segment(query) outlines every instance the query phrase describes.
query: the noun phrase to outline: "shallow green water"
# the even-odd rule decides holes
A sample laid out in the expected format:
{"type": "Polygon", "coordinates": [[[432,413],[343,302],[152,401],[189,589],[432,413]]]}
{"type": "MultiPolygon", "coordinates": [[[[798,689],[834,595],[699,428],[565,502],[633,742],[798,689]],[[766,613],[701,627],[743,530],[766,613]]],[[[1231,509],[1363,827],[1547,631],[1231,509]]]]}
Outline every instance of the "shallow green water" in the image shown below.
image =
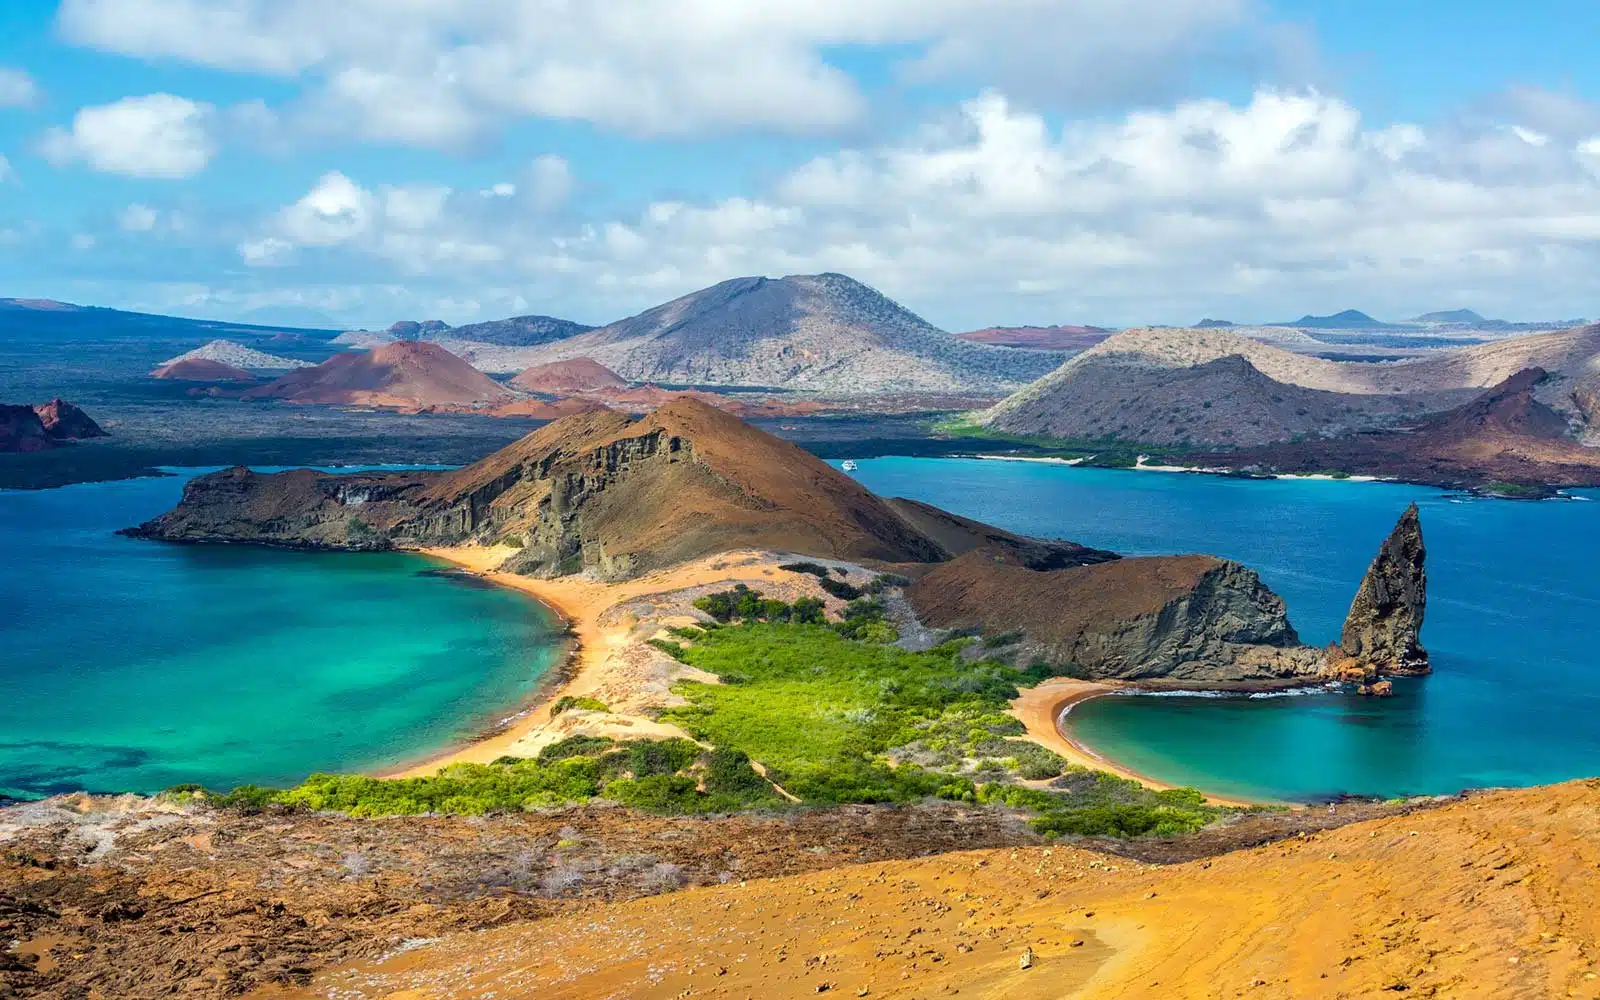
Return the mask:
{"type": "Polygon", "coordinates": [[[240,547],[180,546],[121,538],[112,533],[171,507],[182,493],[182,477],[84,485],[42,492],[0,492],[0,795],[27,797],[68,790],[151,791],[192,780],[219,789],[245,782],[288,784],[316,770],[357,770],[403,762],[469,737],[524,703],[560,652],[555,621],[541,606],[521,595],[480,583],[410,554],[319,554],[240,547]]]}
{"type": "Polygon", "coordinates": [[[1423,639],[1437,672],[1426,679],[1396,681],[1396,696],[1385,701],[1329,692],[1278,698],[1110,697],[1083,703],[1067,717],[1074,734],[1106,755],[1158,778],[1219,792],[1309,801],[1345,794],[1453,793],[1467,787],[1537,784],[1600,774],[1600,504],[1589,499],[1525,502],[1468,499],[1420,486],[1322,481],[1257,481],[991,461],[886,458],[860,461],[857,478],[880,494],[913,497],[1017,531],[1070,539],[1131,554],[1210,552],[1244,561],[1283,597],[1303,640],[1320,645],[1334,640],[1363,572],[1406,503],[1418,501],[1428,550],[1429,604],[1423,639]]]}

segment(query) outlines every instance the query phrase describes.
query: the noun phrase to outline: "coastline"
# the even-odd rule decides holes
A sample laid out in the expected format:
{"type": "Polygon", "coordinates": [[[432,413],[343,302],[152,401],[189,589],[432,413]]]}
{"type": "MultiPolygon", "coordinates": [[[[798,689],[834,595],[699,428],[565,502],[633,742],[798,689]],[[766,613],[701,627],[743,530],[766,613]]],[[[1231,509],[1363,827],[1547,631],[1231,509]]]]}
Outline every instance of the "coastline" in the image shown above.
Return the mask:
{"type": "MultiPolygon", "coordinates": [[[[569,735],[563,721],[580,726],[585,733],[618,737],[691,738],[675,726],[620,712],[602,714],[574,712],[552,717],[551,710],[561,697],[592,695],[618,671],[610,666],[617,654],[640,642],[634,621],[602,621],[607,611],[644,596],[770,572],[768,553],[726,553],[623,582],[603,583],[579,577],[540,579],[498,570],[514,549],[467,546],[416,549],[419,553],[498,586],[514,589],[540,602],[567,627],[568,647],[561,665],[539,682],[530,704],[494,730],[374,773],[381,778],[427,777],[455,763],[489,763],[516,748],[525,753],[569,735]]],[[[1025,737],[1056,752],[1073,764],[1113,774],[1159,791],[1176,788],[1104,756],[1067,734],[1058,723],[1064,711],[1089,699],[1110,695],[1128,684],[1053,678],[1023,692],[1012,704],[1012,711],[1024,723],[1025,737]]],[[[1205,793],[1209,804],[1235,807],[1281,804],[1205,793]]]]}
{"type": "MultiPolygon", "coordinates": [[[[1059,723],[1063,714],[1075,706],[1089,700],[1110,695],[1129,686],[1121,683],[1087,681],[1064,678],[1053,678],[1024,691],[1012,703],[1012,711],[1025,725],[1027,738],[1056,752],[1072,764],[1107,772],[1125,779],[1136,781],[1148,788],[1159,791],[1178,787],[1143,774],[1102,755],[1068,734],[1059,723]]],[[[1283,803],[1215,795],[1200,789],[1209,804],[1242,808],[1264,805],[1279,805],[1283,803]]]]}

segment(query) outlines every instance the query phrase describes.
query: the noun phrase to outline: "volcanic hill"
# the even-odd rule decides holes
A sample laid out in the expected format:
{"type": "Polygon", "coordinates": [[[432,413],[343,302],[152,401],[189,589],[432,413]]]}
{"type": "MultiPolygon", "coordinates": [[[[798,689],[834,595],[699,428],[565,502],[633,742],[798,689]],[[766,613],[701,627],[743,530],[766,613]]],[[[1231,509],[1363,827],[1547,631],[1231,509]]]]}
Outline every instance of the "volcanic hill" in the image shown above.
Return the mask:
{"type": "Polygon", "coordinates": [[[150,372],[150,377],[167,380],[221,382],[252,382],[258,379],[252,371],[222,362],[198,357],[167,362],[150,372]]]}
{"type": "Polygon", "coordinates": [[[269,354],[228,340],[219,339],[165,361],[156,371],[192,360],[214,362],[251,372],[264,371],[282,371],[312,367],[312,362],[269,354]]]}
{"type": "Polygon", "coordinates": [[[1059,325],[1050,326],[992,327],[955,334],[957,338],[971,342],[1024,349],[1068,351],[1081,351],[1092,347],[1109,337],[1112,331],[1096,327],[1059,325]]]}
{"type": "Polygon", "coordinates": [[[757,277],[731,279],[604,327],[519,354],[525,367],[587,356],[632,381],[688,385],[724,385],[780,387],[856,395],[889,391],[1010,390],[1047,372],[1064,358],[1059,352],[1023,352],[967,342],[937,328],[866,285],[838,273],[772,279],[757,277]]]}
{"type": "Polygon", "coordinates": [[[1452,487],[1477,487],[1500,483],[1562,487],[1600,484],[1600,449],[1582,444],[1571,436],[1572,419],[1540,400],[1555,377],[1537,367],[1516,373],[1464,405],[1425,418],[1406,428],[1340,438],[1279,444],[1227,453],[1197,453],[1184,456],[1185,462],[1253,471],[1300,473],[1329,470],[1402,479],[1452,487]]]}
{"type": "Polygon", "coordinates": [[[18,405],[0,404],[0,452],[17,453],[45,451],[75,440],[108,436],[106,431],[79,407],[58,398],[39,405],[18,405]]]}
{"type": "Polygon", "coordinates": [[[548,394],[591,391],[614,388],[626,388],[628,383],[614,372],[590,358],[579,357],[563,361],[553,362],[526,369],[510,381],[511,386],[524,391],[548,394]]]}
{"type": "Polygon", "coordinates": [[[505,402],[514,398],[514,393],[438,345],[420,341],[396,341],[365,352],[342,353],[314,367],[293,372],[242,394],[244,399],[276,399],[299,404],[339,404],[405,408],[436,406],[470,406],[505,402]]]}

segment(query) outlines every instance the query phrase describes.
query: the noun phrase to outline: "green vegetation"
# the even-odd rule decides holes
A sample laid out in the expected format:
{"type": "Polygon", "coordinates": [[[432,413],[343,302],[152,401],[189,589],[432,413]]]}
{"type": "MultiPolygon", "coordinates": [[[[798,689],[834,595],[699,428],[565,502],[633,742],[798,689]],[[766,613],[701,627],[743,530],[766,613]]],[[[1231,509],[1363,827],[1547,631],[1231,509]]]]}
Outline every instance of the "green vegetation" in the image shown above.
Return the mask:
{"type": "MultiPolygon", "coordinates": [[[[1043,670],[1024,673],[991,661],[965,662],[959,651],[972,640],[957,640],[921,654],[848,638],[842,621],[832,627],[754,622],[714,631],[684,651],[684,661],[719,676],[722,685],[683,683],[677,689],[691,704],[665,716],[700,738],[720,746],[739,748],[765,764],[771,779],[807,803],[902,801],[931,795],[971,802],[1002,804],[1036,813],[1031,822],[1042,833],[1061,835],[1173,835],[1201,828],[1221,814],[1192,790],[1157,793],[1114,776],[1072,767],[1049,749],[1019,738],[1023,725],[1005,711],[1019,684],[1038,679],[1043,670]],[[1062,776],[1054,789],[1017,786],[1015,779],[1038,781],[1062,776]]],[[[858,622],[872,622],[871,601],[853,604],[858,622]]]]}
{"type": "Polygon", "coordinates": [[[1513,499],[1538,499],[1549,495],[1550,491],[1540,486],[1499,481],[1492,481],[1479,488],[1477,492],[1490,496],[1513,499]]]}
{"type": "MultiPolygon", "coordinates": [[[[605,737],[575,736],[543,748],[535,759],[504,757],[490,764],[451,764],[434,777],[392,780],[319,774],[290,790],[245,786],[221,796],[183,785],[168,794],[202,798],[220,806],[250,810],[272,807],[339,811],[362,816],[434,813],[470,814],[539,808],[603,799],[649,812],[684,815],[787,806],[773,782],[807,805],[902,802],[934,797],[1026,811],[1035,830],[1050,836],[1167,836],[1193,832],[1224,814],[1192,790],[1153,792],[1132,781],[1069,765],[1057,753],[1024,738],[1024,726],[1006,710],[1020,688],[1063,672],[1040,662],[1023,671],[980,654],[1016,644],[1017,635],[961,636],[923,653],[902,649],[880,599],[865,595],[850,601],[838,621],[827,622],[815,598],[785,604],[744,586],[700,598],[695,605],[716,621],[701,628],[672,628],[674,640],[651,639],[652,645],[721,679],[720,685],[683,681],[674,689],[689,703],[662,715],[707,745],[684,739],[616,741],[605,737]],[[763,762],[767,777],[757,773],[751,760],[763,762]]],[[[572,709],[609,710],[593,697],[569,696],[557,701],[552,714],[572,709]]]]}
{"type": "Polygon", "coordinates": [[[550,714],[552,718],[570,709],[574,709],[604,712],[611,712],[610,708],[603,702],[588,696],[570,696],[562,696],[552,707],[550,714]]]}
{"type": "Polygon", "coordinates": [[[1169,464],[1168,460],[1185,450],[1188,446],[1163,445],[1134,441],[1112,436],[1093,438],[1057,438],[1039,435],[1017,435],[1004,433],[960,419],[933,424],[931,433],[954,439],[972,441],[975,447],[985,446],[994,450],[1043,458],[1078,459],[1084,467],[1129,468],[1135,466],[1140,455],[1169,464]]]}
{"type": "Polygon", "coordinates": [[[315,774],[297,787],[278,790],[245,785],[224,795],[211,795],[193,785],[170,789],[168,795],[205,798],[219,807],[258,810],[271,806],[337,811],[359,816],[408,815],[435,813],[470,815],[553,806],[602,798],[647,811],[670,814],[718,813],[782,805],[782,799],[765,779],[756,774],[744,752],[728,748],[707,750],[688,740],[614,742],[610,739],[578,736],[547,747],[534,759],[503,758],[491,764],[454,764],[430,778],[380,779],[356,775],[315,774]]]}

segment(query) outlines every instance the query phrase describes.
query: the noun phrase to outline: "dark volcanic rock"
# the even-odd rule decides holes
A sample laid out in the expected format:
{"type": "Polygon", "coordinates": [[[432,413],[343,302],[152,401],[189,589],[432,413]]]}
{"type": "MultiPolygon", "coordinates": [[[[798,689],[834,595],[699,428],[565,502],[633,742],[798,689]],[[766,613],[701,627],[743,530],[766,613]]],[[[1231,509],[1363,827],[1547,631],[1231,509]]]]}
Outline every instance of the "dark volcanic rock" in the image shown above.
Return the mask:
{"type": "Polygon", "coordinates": [[[44,404],[34,405],[0,404],[0,453],[35,452],[48,450],[64,442],[73,440],[107,436],[106,432],[79,407],[58,398],[44,404]]]}
{"type": "Polygon", "coordinates": [[[1039,658],[1086,678],[1219,684],[1313,680],[1321,669],[1321,653],[1301,645],[1280,597],[1267,588],[1253,571],[1234,562],[1200,555],[1131,558],[1053,570],[1033,570],[1014,557],[991,551],[973,551],[926,574],[906,592],[923,621],[939,628],[977,628],[988,634],[1023,632],[1025,658],[1039,658]]]}
{"type": "Polygon", "coordinates": [[[1383,675],[1421,675],[1431,672],[1428,657],[1419,640],[1426,604],[1425,550],[1417,505],[1409,505],[1370,567],[1356,595],[1344,626],[1340,643],[1344,652],[1383,675]]]}
{"type": "Polygon", "coordinates": [[[73,440],[108,436],[106,432],[80,408],[57,397],[47,403],[33,407],[47,434],[55,440],[73,440]]]}

